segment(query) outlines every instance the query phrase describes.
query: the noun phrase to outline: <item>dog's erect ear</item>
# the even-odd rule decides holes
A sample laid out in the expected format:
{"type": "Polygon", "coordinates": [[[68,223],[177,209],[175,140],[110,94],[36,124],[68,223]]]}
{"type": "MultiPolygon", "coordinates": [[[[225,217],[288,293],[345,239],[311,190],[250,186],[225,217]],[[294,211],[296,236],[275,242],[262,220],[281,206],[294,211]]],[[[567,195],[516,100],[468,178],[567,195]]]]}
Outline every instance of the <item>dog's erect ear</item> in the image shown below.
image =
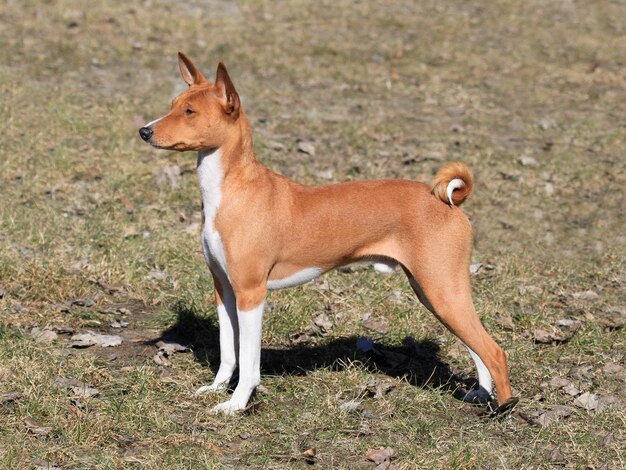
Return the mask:
{"type": "Polygon", "coordinates": [[[206,79],[194,65],[189,58],[185,56],[182,52],[178,52],[178,61],[180,70],[182,77],[186,83],[190,86],[194,84],[198,84],[206,82],[206,79]]]}
{"type": "Polygon", "coordinates": [[[240,101],[239,96],[233,84],[223,63],[220,62],[217,69],[215,84],[216,90],[219,95],[226,100],[225,111],[229,114],[236,118],[240,108],[240,101]]]}

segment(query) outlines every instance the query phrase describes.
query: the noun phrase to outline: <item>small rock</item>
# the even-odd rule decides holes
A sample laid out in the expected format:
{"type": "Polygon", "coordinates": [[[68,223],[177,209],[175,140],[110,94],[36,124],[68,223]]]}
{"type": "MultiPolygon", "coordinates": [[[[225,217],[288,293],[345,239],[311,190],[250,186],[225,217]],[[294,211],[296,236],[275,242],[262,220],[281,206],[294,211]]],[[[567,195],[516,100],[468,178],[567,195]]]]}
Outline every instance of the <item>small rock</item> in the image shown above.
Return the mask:
{"type": "Polygon", "coordinates": [[[554,194],[555,190],[554,184],[550,182],[546,182],[544,185],[544,191],[546,195],[551,196],[554,194]]]}
{"type": "Polygon", "coordinates": [[[525,154],[524,154],[520,156],[518,160],[521,165],[534,167],[539,165],[538,161],[533,157],[525,154]]]}
{"type": "Polygon", "coordinates": [[[297,148],[298,152],[313,156],[315,155],[315,148],[314,144],[310,142],[305,142],[303,141],[298,143],[297,148]]]}
{"type": "Polygon", "coordinates": [[[283,151],[286,149],[285,145],[277,141],[272,141],[268,143],[269,148],[275,151],[283,151]]]}
{"type": "Polygon", "coordinates": [[[110,324],[111,328],[119,329],[128,327],[129,323],[125,321],[115,321],[110,324]]]}
{"type": "Polygon", "coordinates": [[[470,264],[469,268],[471,276],[472,275],[477,275],[481,269],[483,265],[482,263],[473,263],[475,264],[470,264]]]}

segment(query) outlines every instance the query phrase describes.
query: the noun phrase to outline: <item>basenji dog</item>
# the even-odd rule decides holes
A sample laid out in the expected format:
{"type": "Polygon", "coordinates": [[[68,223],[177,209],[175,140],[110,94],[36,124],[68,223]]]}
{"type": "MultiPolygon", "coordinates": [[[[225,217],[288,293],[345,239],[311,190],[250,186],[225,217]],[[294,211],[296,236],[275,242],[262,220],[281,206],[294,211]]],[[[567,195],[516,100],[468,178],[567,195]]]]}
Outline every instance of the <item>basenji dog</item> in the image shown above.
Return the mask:
{"type": "Polygon", "coordinates": [[[483,328],[472,302],[469,266],[472,243],[472,229],[467,218],[458,206],[470,195],[473,185],[472,175],[465,164],[457,162],[445,164],[436,175],[432,187],[419,182],[397,179],[346,182],[316,187],[302,185],[276,173],[259,163],[254,152],[251,128],[237,92],[223,63],[219,63],[214,83],[209,82],[184,54],[178,53],[180,73],[189,87],[173,100],[170,111],[166,115],[147,124],[139,130],[141,138],[156,148],[180,151],[197,151],[197,168],[202,199],[203,223],[201,241],[204,255],[213,278],[220,334],[220,366],[212,384],[198,389],[196,395],[216,391],[226,387],[238,365],[239,380],[229,400],[214,407],[213,411],[231,414],[245,408],[254,390],[260,383],[260,362],[264,303],[268,289],[279,289],[303,284],[336,267],[359,261],[372,262],[378,270],[390,271],[400,266],[421,303],[466,345],[477,367],[479,388],[466,395],[467,401],[487,401],[492,399],[492,378],[495,383],[499,408],[511,408],[517,400],[512,397],[505,353],[483,328]]]}

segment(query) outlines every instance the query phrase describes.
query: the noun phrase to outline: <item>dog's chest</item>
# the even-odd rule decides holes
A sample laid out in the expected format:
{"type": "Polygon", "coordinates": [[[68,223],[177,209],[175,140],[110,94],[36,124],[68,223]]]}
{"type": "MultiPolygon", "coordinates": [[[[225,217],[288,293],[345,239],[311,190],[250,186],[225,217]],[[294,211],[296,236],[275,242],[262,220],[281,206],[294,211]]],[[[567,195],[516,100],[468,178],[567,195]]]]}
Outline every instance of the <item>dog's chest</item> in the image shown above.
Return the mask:
{"type": "Polygon", "coordinates": [[[222,199],[222,189],[223,173],[221,165],[221,158],[219,149],[209,153],[198,152],[198,173],[203,205],[203,209],[205,221],[202,236],[202,247],[207,264],[213,269],[221,270],[224,275],[228,276],[228,273],[223,242],[219,233],[215,226],[215,221],[222,199]]]}

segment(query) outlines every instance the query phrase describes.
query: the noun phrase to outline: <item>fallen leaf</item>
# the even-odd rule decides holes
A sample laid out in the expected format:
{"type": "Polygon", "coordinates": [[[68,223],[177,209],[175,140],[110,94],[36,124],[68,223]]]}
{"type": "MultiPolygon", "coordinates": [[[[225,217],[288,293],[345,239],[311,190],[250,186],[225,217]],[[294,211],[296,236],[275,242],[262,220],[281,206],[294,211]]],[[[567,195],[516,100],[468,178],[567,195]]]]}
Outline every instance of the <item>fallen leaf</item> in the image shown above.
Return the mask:
{"type": "Polygon", "coordinates": [[[91,307],[95,305],[95,299],[93,298],[79,298],[69,301],[70,305],[72,305],[84,307],[91,307]]]}
{"type": "Polygon", "coordinates": [[[600,413],[608,409],[619,410],[624,409],[624,403],[619,396],[615,395],[607,395],[599,398],[597,403],[596,412],[600,413]]]}
{"type": "Polygon", "coordinates": [[[581,326],[581,322],[577,320],[571,319],[560,319],[555,322],[555,326],[559,327],[559,328],[568,330],[572,332],[576,332],[581,326]]]}
{"type": "Polygon", "coordinates": [[[51,431],[50,427],[41,426],[32,418],[29,417],[24,419],[24,423],[26,424],[27,430],[29,433],[40,436],[44,436],[48,435],[51,431]]]}
{"type": "Polygon", "coordinates": [[[363,326],[367,329],[383,334],[387,333],[388,329],[388,325],[385,319],[372,317],[363,322],[363,326]]]}
{"type": "Polygon", "coordinates": [[[394,449],[389,447],[383,448],[385,447],[380,447],[377,449],[368,449],[365,455],[366,459],[372,461],[378,465],[385,462],[390,462],[395,453],[394,449]]]}
{"type": "Polygon", "coordinates": [[[53,326],[49,328],[59,334],[72,334],[74,333],[74,329],[70,327],[57,326],[53,326]]]}
{"type": "Polygon", "coordinates": [[[161,270],[157,269],[153,269],[149,272],[148,277],[150,278],[158,280],[165,280],[168,278],[168,274],[165,272],[161,270]]]}
{"type": "Polygon", "coordinates": [[[588,411],[597,409],[598,403],[598,396],[589,392],[586,392],[574,400],[573,404],[588,411]]]}
{"type": "Polygon", "coordinates": [[[11,403],[20,399],[22,395],[20,393],[16,392],[2,392],[4,393],[0,393],[0,405],[4,404],[11,403]]]}
{"type": "Polygon", "coordinates": [[[94,397],[99,395],[100,393],[99,389],[90,386],[84,383],[83,386],[75,386],[71,388],[71,390],[74,396],[85,398],[89,398],[94,397]]]}
{"type": "Polygon", "coordinates": [[[40,459],[31,460],[34,467],[34,470],[61,470],[61,466],[60,468],[56,463],[48,461],[40,460],[40,459]]]}
{"type": "Polygon", "coordinates": [[[117,335],[111,335],[99,334],[92,332],[88,332],[86,333],[73,335],[71,338],[71,347],[78,348],[84,348],[96,345],[103,347],[112,347],[122,345],[122,338],[117,335]]]}
{"type": "Polygon", "coordinates": [[[314,448],[309,448],[305,450],[302,453],[303,458],[309,463],[314,463],[316,456],[316,449],[314,448]]]}
{"type": "Polygon", "coordinates": [[[361,409],[361,401],[351,400],[341,404],[339,408],[344,411],[349,412],[347,413],[358,411],[361,409]]]}
{"type": "Polygon", "coordinates": [[[522,295],[530,294],[533,295],[540,295],[543,291],[542,287],[531,285],[526,285],[524,286],[519,286],[518,288],[518,292],[522,295]]]}
{"type": "Polygon", "coordinates": [[[313,143],[302,141],[298,143],[297,148],[298,152],[313,156],[315,155],[315,147],[313,143]]]}
{"type": "Polygon", "coordinates": [[[332,329],[333,325],[332,321],[326,313],[320,313],[313,319],[313,324],[320,329],[322,333],[328,333],[332,329]]]}
{"type": "Polygon", "coordinates": [[[600,320],[604,327],[610,329],[620,329],[625,327],[626,323],[626,307],[621,306],[619,307],[613,307],[606,311],[599,313],[600,320]]]}
{"type": "Polygon", "coordinates": [[[533,424],[538,425],[541,427],[545,427],[560,419],[568,417],[573,414],[574,410],[572,407],[563,405],[555,405],[548,409],[543,409],[535,411],[527,415],[521,415],[524,419],[533,424]]]}
{"type": "Polygon", "coordinates": [[[583,291],[577,292],[573,294],[572,295],[573,298],[579,300],[595,300],[599,298],[600,297],[598,293],[592,290],[586,290],[588,291],[583,291]]]}
{"type": "Polygon", "coordinates": [[[609,363],[604,366],[602,370],[606,373],[611,374],[621,373],[622,372],[624,368],[622,365],[615,363],[609,363]]]}
{"type": "Polygon", "coordinates": [[[36,327],[31,330],[31,335],[37,343],[48,343],[56,340],[58,336],[56,332],[48,329],[42,329],[36,327]]]}
{"type": "Polygon", "coordinates": [[[189,352],[190,350],[189,348],[180,344],[175,342],[164,341],[160,341],[155,344],[159,349],[171,355],[177,352],[189,352]]]}
{"type": "Polygon", "coordinates": [[[81,271],[89,265],[89,257],[85,257],[71,265],[70,270],[71,272],[76,273],[81,271]]]}
{"type": "Polygon", "coordinates": [[[504,328],[508,330],[515,330],[516,326],[511,315],[509,314],[497,314],[495,318],[495,321],[504,328]]]}
{"type": "Polygon", "coordinates": [[[159,350],[156,355],[153,356],[153,358],[154,362],[161,366],[168,367],[172,364],[170,362],[167,358],[167,354],[163,351],[159,350]]]}
{"type": "Polygon", "coordinates": [[[73,379],[59,376],[55,378],[53,385],[58,388],[64,387],[68,388],[75,387],[85,387],[90,386],[83,382],[73,379]]]}
{"type": "Polygon", "coordinates": [[[565,458],[563,454],[560,449],[561,448],[556,447],[554,448],[549,450],[544,453],[546,459],[552,462],[564,462],[565,458]]]}
{"type": "Polygon", "coordinates": [[[368,382],[365,387],[365,390],[374,396],[374,398],[378,399],[390,392],[397,385],[395,382],[386,380],[379,380],[375,379],[368,382]]]}

